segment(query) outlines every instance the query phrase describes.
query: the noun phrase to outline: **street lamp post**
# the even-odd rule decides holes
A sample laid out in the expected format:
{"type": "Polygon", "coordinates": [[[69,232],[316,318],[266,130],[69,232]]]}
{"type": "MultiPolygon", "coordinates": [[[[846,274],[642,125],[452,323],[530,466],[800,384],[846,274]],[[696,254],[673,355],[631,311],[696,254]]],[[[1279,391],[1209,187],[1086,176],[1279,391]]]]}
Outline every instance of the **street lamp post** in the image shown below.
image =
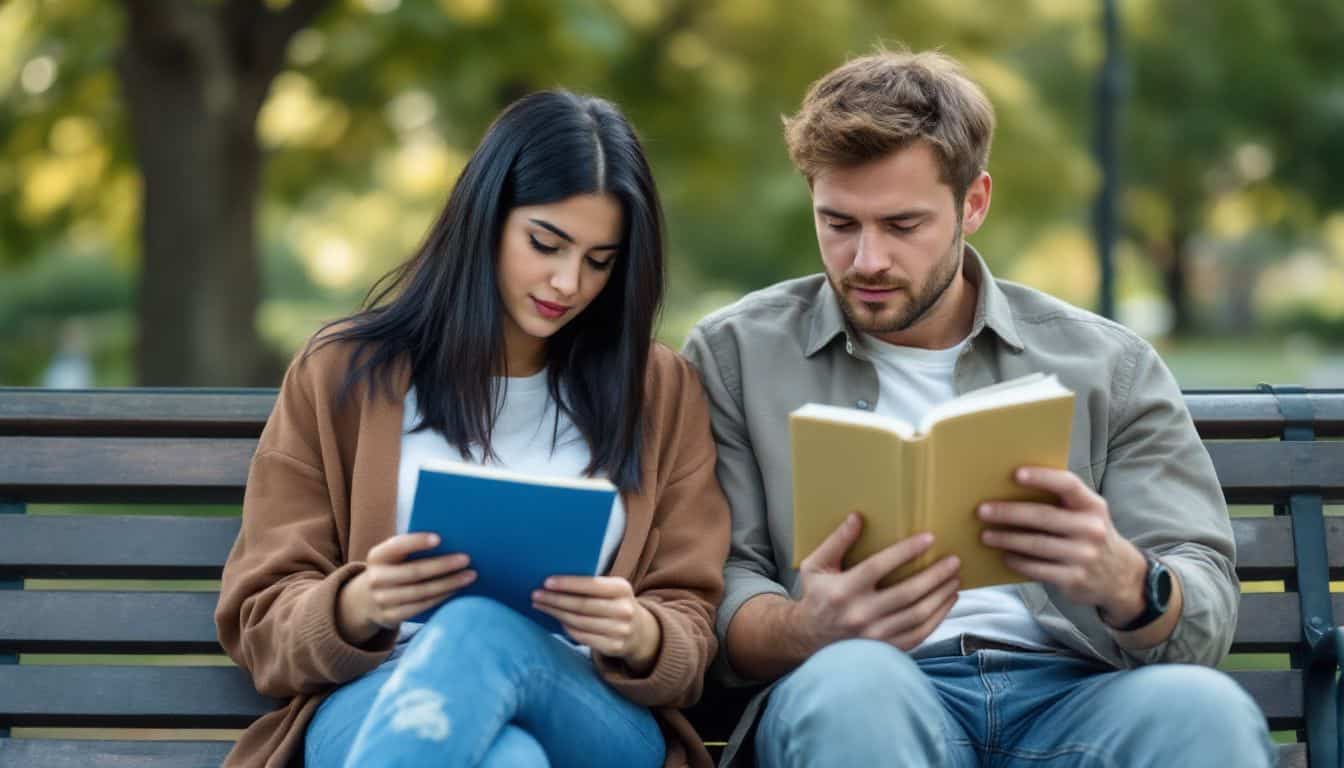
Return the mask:
{"type": "Polygon", "coordinates": [[[1118,172],[1117,128],[1118,108],[1123,88],[1122,62],[1119,35],[1119,18],[1115,0],[1102,0],[1102,26],[1105,54],[1098,76],[1096,95],[1096,112],[1094,130],[1094,153],[1101,172],[1101,184],[1094,206],[1093,221],[1100,268],[1099,313],[1108,318],[1115,318],[1114,277],[1114,245],[1116,237],[1116,200],[1119,185],[1118,172]]]}

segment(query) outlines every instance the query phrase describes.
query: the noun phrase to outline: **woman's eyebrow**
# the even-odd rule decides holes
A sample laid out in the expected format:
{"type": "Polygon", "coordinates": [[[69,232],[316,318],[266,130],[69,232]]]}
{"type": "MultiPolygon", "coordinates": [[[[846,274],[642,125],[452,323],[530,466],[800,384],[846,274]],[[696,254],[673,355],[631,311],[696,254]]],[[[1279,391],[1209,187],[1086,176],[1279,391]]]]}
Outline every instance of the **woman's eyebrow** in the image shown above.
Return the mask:
{"type": "MultiPolygon", "coordinates": [[[[574,244],[575,240],[567,233],[550,223],[538,218],[529,218],[528,221],[545,229],[571,243],[574,244]]],[[[603,245],[594,246],[589,250],[619,250],[620,243],[612,243],[603,245]]]]}

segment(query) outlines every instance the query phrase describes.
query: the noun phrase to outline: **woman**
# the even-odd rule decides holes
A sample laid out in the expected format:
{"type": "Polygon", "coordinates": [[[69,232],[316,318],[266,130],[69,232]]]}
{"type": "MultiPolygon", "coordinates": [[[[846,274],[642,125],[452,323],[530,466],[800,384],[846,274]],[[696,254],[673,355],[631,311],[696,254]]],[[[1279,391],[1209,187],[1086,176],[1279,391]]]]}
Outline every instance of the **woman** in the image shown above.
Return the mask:
{"type": "Polygon", "coordinates": [[[290,368],[251,465],[239,537],[226,565],[216,618],[223,646],[263,693],[289,701],[248,728],[225,765],[407,765],[707,765],[710,759],[678,709],[695,701],[715,645],[712,627],[729,535],[727,507],[716,481],[707,407],[698,380],[681,358],[650,340],[663,293],[662,218],[650,171],[630,124],[608,102],[557,91],[526,96],[502,112],[469,161],[426,242],[357,315],[323,328],[290,368]],[[409,561],[408,556],[436,545],[431,535],[405,532],[418,465],[436,457],[488,463],[537,474],[604,476],[621,490],[602,553],[604,577],[552,577],[534,593],[535,606],[559,620],[568,637],[564,641],[492,600],[451,596],[473,580],[469,551],[409,561]],[[405,621],[442,602],[423,626],[405,621]]]}

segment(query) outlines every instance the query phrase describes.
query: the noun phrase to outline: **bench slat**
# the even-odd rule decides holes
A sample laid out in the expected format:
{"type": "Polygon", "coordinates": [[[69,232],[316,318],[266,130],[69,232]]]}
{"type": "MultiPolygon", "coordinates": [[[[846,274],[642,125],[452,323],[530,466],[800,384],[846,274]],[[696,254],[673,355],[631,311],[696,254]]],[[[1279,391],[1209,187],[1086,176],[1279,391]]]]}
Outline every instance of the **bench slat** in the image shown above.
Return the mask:
{"type": "Polygon", "coordinates": [[[0,495],[36,503],[91,501],[205,503],[240,503],[249,465],[257,441],[250,438],[126,438],[0,437],[0,454],[7,458],[0,466],[0,495]]]}
{"type": "MultiPolygon", "coordinates": [[[[81,391],[56,391],[26,388],[0,388],[0,434],[61,435],[257,436],[273,408],[275,389],[105,389],[81,391]]],[[[1185,402],[1203,438],[1273,438],[1281,432],[1284,423],[1272,395],[1252,390],[1189,390],[1184,393],[1185,402]]],[[[1313,390],[1308,396],[1315,412],[1318,436],[1344,436],[1344,390],[1313,390]]]]}
{"type": "MultiPolygon", "coordinates": [[[[1286,516],[1233,518],[1231,522],[1236,543],[1238,573],[1243,580],[1280,580],[1293,575],[1294,559],[1290,519],[1286,516]]],[[[1334,579],[1344,578],[1344,517],[1326,516],[1325,521],[1330,577],[1334,579]]]]}
{"type": "Polygon", "coordinates": [[[1240,670],[1227,673],[1251,695],[1266,716],[1271,730],[1281,730],[1299,728],[1303,721],[1303,690],[1301,672],[1296,670],[1240,670]]]}
{"type": "MultiPolygon", "coordinates": [[[[1261,438],[1278,437],[1283,429],[1283,420],[1273,395],[1252,390],[1225,389],[1221,390],[1187,390],[1182,394],[1199,432],[1205,439],[1226,438],[1261,438]]],[[[1315,430],[1318,437],[1344,436],[1344,389],[1316,389],[1307,395],[1315,414],[1315,430]]]]}
{"type": "Polygon", "coordinates": [[[218,768],[233,745],[231,741],[132,741],[21,739],[0,739],[0,765],[28,768],[144,768],[218,768]]]}
{"type": "Polygon", "coordinates": [[[151,578],[206,579],[217,578],[240,527],[240,518],[227,517],[0,515],[0,578],[151,578]]]}
{"type": "Polygon", "coordinates": [[[258,437],[273,407],[276,396],[275,389],[106,389],[79,391],[61,391],[19,388],[0,388],[0,435],[54,436],[59,435],[99,436],[153,436],[258,437]]]}
{"type": "MultiPolygon", "coordinates": [[[[241,524],[237,517],[110,516],[94,515],[88,516],[0,515],[0,578],[217,578],[241,524]]],[[[1230,520],[1236,542],[1239,573],[1244,580],[1278,580],[1290,575],[1294,562],[1290,521],[1287,517],[1236,517],[1230,520]]],[[[1344,518],[1331,516],[1325,520],[1332,579],[1344,578],[1344,518]]]]}
{"type": "MultiPolygon", "coordinates": [[[[213,617],[217,592],[139,592],[44,591],[0,591],[0,653],[220,653],[213,617]]],[[[1293,593],[1243,594],[1232,651],[1238,653],[1288,652],[1300,641],[1298,596],[1293,593]]],[[[1344,594],[1336,594],[1331,597],[1336,616],[1344,616],[1344,594]]]]}
{"type": "Polygon", "coordinates": [[[1327,501],[1344,500],[1344,441],[1287,442],[1283,441],[1241,442],[1213,442],[1204,443],[1213,461],[1225,497],[1231,503],[1270,503],[1285,498],[1289,491],[1320,493],[1327,501]]]}
{"type": "Polygon", "coordinates": [[[207,654],[221,653],[212,616],[218,597],[216,592],[0,591],[0,653],[124,653],[163,654],[184,653],[207,654]]]}
{"type": "MultiPolygon", "coordinates": [[[[238,728],[280,704],[255,692],[246,674],[234,667],[165,667],[13,665],[0,667],[0,719],[15,726],[156,727],[238,728]]],[[[1254,697],[1274,730],[1299,727],[1302,719],[1302,685],[1299,671],[1258,671],[1228,673],[1254,697]]],[[[694,720],[707,740],[726,725],[737,710],[731,699],[719,698],[723,691],[716,689],[712,695],[720,705],[699,712],[694,720]]]]}
{"type": "Polygon", "coordinates": [[[0,720],[17,727],[242,728],[257,717],[279,706],[280,702],[256,693],[246,673],[236,667],[192,667],[9,665],[0,667],[0,720]]]}
{"type": "MultiPolygon", "coordinates": [[[[115,437],[48,437],[0,436],[0,453],[9,459],[0,466],[0,496],[40,503],[80,501],[235,503],[241,501],[249,463],[257,443],[253,438],[115,437]]],[[[1344,500],[1344,441],[1287,442],[1271,441],[1256,442],[1206,442],[1226,498],[1233,503],[1267,503],[1282,499],[1291,491],[1319,492],[1329,501],[1344,500]]]]}
{"type": "MultiPolygon", "coordinates": [[[[1239,653],[1289,652],[1301,641],[1301,632],[1299,598],[1296,593],[1254,593],[1242,595],[1232,652],[1239,653]]],[[[1336,621],[1344,617],[1344,594],[1335,593],[1330,597],[1336,621]]]]}
{"type": "MultiPolygon", "coordinates": [[[[214,768],[220,765],[233,743],[224,741],[119,741],[85,740],[0,739],[0,765],[30,768],[87,768],[92,765],[107,768],[214,768]]],[[[1278,768],[1306,768],[1306,750],[1303,744],[1279,745],[1278,768]]]]}

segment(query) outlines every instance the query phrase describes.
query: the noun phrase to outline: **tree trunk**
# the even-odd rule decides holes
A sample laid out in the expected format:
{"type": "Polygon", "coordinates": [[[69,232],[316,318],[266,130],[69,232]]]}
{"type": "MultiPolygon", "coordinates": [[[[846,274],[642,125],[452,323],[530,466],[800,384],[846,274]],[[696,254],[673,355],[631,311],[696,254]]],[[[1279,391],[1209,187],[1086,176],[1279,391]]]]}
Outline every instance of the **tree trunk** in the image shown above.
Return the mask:
{"type": "Polygon", "coordinates": [[[128,6],[128,40],[118,68],[130,116],[132,138],[142,175],[142,258],[139,283],[136,363],[138,384],[156,386],[239,386],[277,383],[277,364],[256,333],[256,318],[261,292],[255,212],[263,163],[255,128],[256,118],[274,76],[279,72],[289,37],[315,14],[323,2],[293,3],[282,13],[268,13],[259,2],[239,0],[226,5],[162,0],[130,0],[128,6]]]}
{"type": "Polygon", "coordinates": [[[1172,313],[1171,335],[1175,337],[1189,337],[1195,330],[1189,296],[1188,273],[1189,234],[1179,229],[1171,233],[1165,251],[1165,258],[1162,263],[1162,281],[1167,300],[1172,313]]]}

